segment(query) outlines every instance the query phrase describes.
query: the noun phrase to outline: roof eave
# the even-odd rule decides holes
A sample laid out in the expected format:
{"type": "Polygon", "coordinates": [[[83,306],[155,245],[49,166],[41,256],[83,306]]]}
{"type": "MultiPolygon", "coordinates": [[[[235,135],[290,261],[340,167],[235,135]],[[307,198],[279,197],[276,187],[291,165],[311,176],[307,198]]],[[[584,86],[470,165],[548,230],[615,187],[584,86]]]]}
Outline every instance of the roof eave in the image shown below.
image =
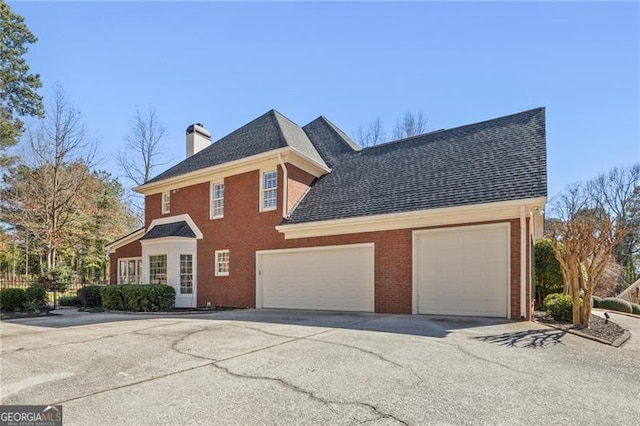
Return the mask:
{"type": "Polygon", "coordinates": [[[520,206],[525,206],[528,213],[537,209],[543,210],[547,200],[546,196],[523,199],[461,206],[419,210],[415,211],[356,217],[299,223],[284,224],[276,226],[276,230],[284,234],[285,239],[291,239],[368,232],[386,231],[391,230],[460,224],[518,218],[520,213],[520,206]]]}
{"type": "Polygon", "coordinates": [[[234,169],[245,170],[255,164],[270,158],[277,158],[278,155],[283,155],[292,153],[304,159],[304,163],[308,164],[309,172],[317,177],[332,171],[326,164],[322,164],[301,152],[293,147],[287,146],[229,162],[201,169],[173,177],[150,183],[146,183],[142,185],[131,188],[136,192],[145,195],[153,194],[166,187],[176,187],[183,183],[191,181],[196,181],[200,178],[213,174],[229,172],[230,175],[234,169]]]}

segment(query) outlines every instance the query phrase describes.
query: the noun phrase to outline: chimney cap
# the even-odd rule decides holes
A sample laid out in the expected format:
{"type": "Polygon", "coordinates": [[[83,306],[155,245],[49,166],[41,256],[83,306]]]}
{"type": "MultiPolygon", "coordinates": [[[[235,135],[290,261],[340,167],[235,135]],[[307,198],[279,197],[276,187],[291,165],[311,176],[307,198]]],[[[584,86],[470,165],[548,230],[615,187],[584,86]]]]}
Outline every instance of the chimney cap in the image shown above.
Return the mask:
{"type": "Polygon", "coordinates": [[[211,133],[206,129],[204,127],[201,123],[196,123],[187,127],[186,132],[187,136],[188,135],[195,132],[209,139],[210,141],[211,137],[211,133]]]}

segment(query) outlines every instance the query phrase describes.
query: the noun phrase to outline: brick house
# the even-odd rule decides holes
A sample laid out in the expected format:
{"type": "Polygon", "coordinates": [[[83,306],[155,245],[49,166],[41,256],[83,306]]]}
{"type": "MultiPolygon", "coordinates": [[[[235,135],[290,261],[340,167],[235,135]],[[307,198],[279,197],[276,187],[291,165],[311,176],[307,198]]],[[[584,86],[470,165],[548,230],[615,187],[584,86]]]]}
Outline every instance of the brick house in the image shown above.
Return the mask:
{"type": "Polygon", "coordinates": [[[323,116],[301,128],[273,109],[212,144],[209,133],[199,124],[187,128],[187,158],[134,190],[145,195],[145,227],[109,244],[111,282],[165,283],[176,287],[176,307],[220,306],[361,311],[404,314],[417,313],[531,318],[531,243],[542,230],[542,215],[546,199],[546,145],[544,108],[539,108],[511,115],[362,149],[323,116]]]}

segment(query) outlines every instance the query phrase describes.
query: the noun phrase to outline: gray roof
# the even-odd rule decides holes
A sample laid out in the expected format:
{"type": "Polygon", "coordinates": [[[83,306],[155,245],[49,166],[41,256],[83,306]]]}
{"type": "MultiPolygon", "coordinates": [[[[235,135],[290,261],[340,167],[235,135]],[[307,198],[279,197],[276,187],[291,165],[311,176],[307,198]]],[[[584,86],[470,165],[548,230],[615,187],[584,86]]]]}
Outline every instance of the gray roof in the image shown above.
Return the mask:
{"type": "Polygon", "coordinates": [[[322,135],[330,133],[325,124],[315,121],[304,128],[331,166],[333,171],[317,179],[311,189],[284,223],[298,223],[393,213],[540,197],[547,195],[545,119],[544,107],[448,130],[438,131],[352,152],[343,147],[327,149],[321,148],[326,141],[322,135]]]}
{"type": "Polygon", "coordinates": [[[303,127],[303,128],[326,163],[331,167],[345,154],[352,154],[356,151],[361,150],[361,147],[354,142],[345,134],[325,117],[322,116],[303,127]]]}
{"type": "Polygon", "coordinates": [[[237,160],[273,150],[289,146],[325,167],[327,166],[305,132],[297,125],[274,109],[215,142],[210,146],[195,154],[146,182],[151,183],[193,172],[205,168],[237,160]]]}
{"type": "Polygon", "coordinates": [[[144,240],[161,238],[168,237],[179,237],[196,238],[196,235],[186,221],[180,221],[171,223],[157,225],[150,229],[140,240],[144,240]]]}

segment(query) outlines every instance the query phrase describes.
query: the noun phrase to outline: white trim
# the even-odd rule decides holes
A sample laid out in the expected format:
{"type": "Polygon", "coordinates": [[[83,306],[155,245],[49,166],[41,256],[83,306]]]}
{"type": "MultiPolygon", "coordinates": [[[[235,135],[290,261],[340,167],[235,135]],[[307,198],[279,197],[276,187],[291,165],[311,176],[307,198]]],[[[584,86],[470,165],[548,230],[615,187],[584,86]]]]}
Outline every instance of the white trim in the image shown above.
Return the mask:
{"type": "Polygon", "coordinates": [[[221,164],[205,168],[156,182],[144,184],[133,188],[134,191],[142,194],[149,195],[171,189],[179,188],[212,180],[210,175],[215,174],[217,179],[259,169],[263,167],[262,162],[269,160],[277,162],[277,155],[281,154],[285,162],[289,162],[289,158],[303,169],[316,177],[329,173],[331,169],[310,158],[301,152],[290,147],[285,147],[273,150],[221,164]]]}
{"type": "Polygon", "coordinates": [[[525,205],[521,205],[520,208],[520,313],[521,319],[526,318],[526,295],[527,261],[527,231],[526,220],[525,205]]]}
{"type": "Polygon", "coordinates": [[[546,203],[546,197],[480,204],[397,213],[341,219],[295,224],[276,225],[276,230],[284,234],[285,239],[291,239],[368,232],[449,225],[488,221],[514,219],[518,218],[520,205],[525,205],[530,209],[538,208],[546,203]]]}
{"type": "Polygon", "coordinates": [[[374,300],[371,312],[375,312],[375,288],[376,284],[375,277],[375,270],[376,266],[375,261],[375,243],[371,242],[372,243],[363,243],[322,246],[284,249],[258,250],[256,252],[256,309],[262,309],[263,303],[262,293],[263,289],[262,278],[262,256],[270,254],[282,254],[294,252],[298,252],[319,251],[352,248],[372,248],[372,260],[374,267],[374,300]]]}
{"type": "Polygon", "coordinates": [[[278,202],[277,198],[278,196],[278,178],[279,176],[277,166],[275,169],[271,168],[271,169],[260,170],[260,176],[259,199],[259,212],[265,212],[277,210],[277,206],[278,202]],[[276,194],[276,198],[274,206],[269,208],[264,208],[264,191],[270,191],[275,190],[276,194]],[[264,175],[268,173],[272,173],[272,172],[276,174],[276,188],[270,188],[266,190],[264,188],[264,175]]]}
{"type": "Polygon", "coordinates": [[[214,253],[214,276],[221,277],[225,277],[230,275],[230,250],[228,249],[224,249],[222,250],[215,250],[214,253]],[[223,253],[227,253],[228,255],[228,259],[227,272],[220,272],[218,267],[220,263],[219,262],[218,255],[223,253]]]}
{"type": "Polygon", "coordinates": [[[421,235],[428,234],[443,233],[455,231],[459,231],[483,229],[501,229],[506,228],[507,232],[507,237],[506,241],[507,247],[507,275],[506,279],[507,283],[507,287],[505,290],[507,294],[507,308],[506,317],[511,320],[511,226],[510,222],[503,222],[499,223],[464,226],[458,226],[442,228],[422,230],[414,230],[412,233],[412,314],[418,314],[419,287],[418,276],[418,268],[419,254],[417,249],[418,239],[421,235]]]}
{"type": "MultiPolygon", "coordinates": [[[[182,221],[186,221],[196,236],[196,239],[202,239],[203,235],[198,227],[188,214],[181,214],[181,215],[159,218],[153,220],[150,225],[146,232],[149,232],[154,226],[165,224],[178,222],[182,221]]],[[[169,238],[186,238],[184,237],[165,237],[163,238],[153,239],[156,240],[165,240],[169,238]]],[[[141,243],[149,242],[154,240],[142,240],[141,243]]]]}
{"type": "Polygon", "coordinates": [[[142,237],[145,233],[145,229],[142,228],[106,246],[105,249],[108,253],[115,253],[117,249],[121,247],[137,240],[142,237]]]}
{"type": "Polygon", "coordinates": [[[223,202],[223,213],[220,215],[214,215],[214,190],[215,186],[219,185],[223,185],[223,193],[226,192],[226,188],[224,180],[211,181],[210,185],[210,189],[209,193],[210,201],[209,200],[210,210],[209,219],[219,219],[224,217],[224,213],[225,193],[224,193],[222,198],[223,202]]]}

